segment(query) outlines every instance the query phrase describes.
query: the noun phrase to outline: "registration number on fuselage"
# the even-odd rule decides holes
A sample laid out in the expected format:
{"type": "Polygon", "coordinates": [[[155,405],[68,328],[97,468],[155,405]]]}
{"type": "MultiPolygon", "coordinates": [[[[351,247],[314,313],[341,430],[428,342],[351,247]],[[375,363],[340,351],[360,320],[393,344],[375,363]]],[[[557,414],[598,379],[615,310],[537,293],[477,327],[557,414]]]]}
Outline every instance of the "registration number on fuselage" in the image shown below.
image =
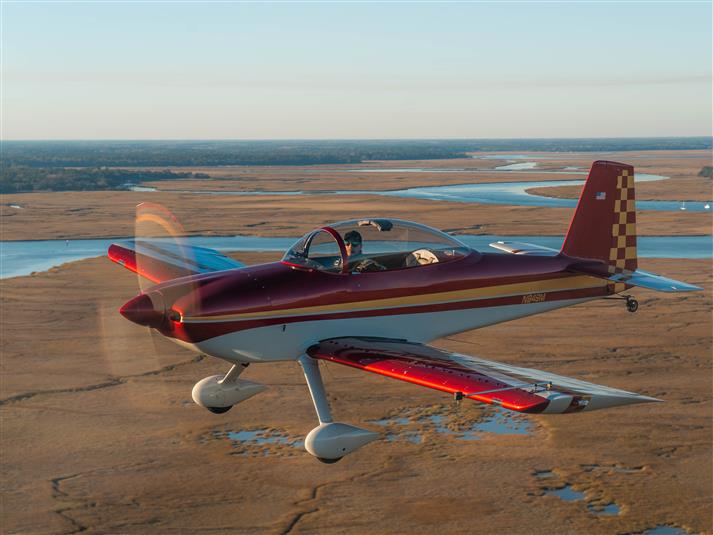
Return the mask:
{"type": "Polygon", "coordinates": [[[532,294],[528,294],[523,296],[522,301],[523,304],[528,304],[533,303],[544,302],[546,297],[546,293],[536,293],[532,294]]]}

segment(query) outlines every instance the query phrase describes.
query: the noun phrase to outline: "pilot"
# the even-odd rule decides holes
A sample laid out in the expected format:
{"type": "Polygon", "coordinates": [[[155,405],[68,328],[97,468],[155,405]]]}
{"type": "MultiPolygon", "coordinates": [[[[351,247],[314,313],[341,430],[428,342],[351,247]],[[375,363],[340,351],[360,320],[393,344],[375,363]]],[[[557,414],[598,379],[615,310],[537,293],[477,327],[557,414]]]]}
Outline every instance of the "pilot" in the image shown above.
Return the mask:
{"type": "Polygon", "coordinates": [[[362,235],[357,231],[353,230],[346,233],[344,237],[344,242],[348,258],[354,260],[356,256],[362,254],[362,235]]]}
{"type": "Polygon", "coordinates": [[[362,246],[362,236],[357,230],[351,230],[344,235],[344,242],[347,254],[349,267],[352,272],[360,272],[382,271],[386,269],[385,267],[372,259],[363,257],[362,246]]]}

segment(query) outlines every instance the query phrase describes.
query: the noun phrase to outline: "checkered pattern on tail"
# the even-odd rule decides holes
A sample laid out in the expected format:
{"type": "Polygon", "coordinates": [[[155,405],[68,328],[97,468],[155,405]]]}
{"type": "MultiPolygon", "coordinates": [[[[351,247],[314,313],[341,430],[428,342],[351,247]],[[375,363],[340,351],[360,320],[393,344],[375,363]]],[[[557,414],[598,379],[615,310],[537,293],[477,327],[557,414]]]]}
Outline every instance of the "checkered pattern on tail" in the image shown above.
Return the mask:
{"type": "Polygon", "coordinates": [[[620,273],[627,269],[633,271],[637,269],[637,244],[634,177],[629,175],[626,169],[617,178],[617,197],[614,203],[614,221],[612,225],[612,238],[609,259],[609,274],[620,273]]]}
{"type": "MultiPolygon", "coordinates": [[[[616,196],[614,204],[614,221],[612,225],[608,272],[611,274],[622,273],[626,271],[635,271],[638,265],[637,252],[636,218],[634,176],[625,169],[617,176],[617,183],[616,196]]],[[[625,285],[621,283],[611,284],[610,290],[616,293],[624,291],[625,285]]]]}

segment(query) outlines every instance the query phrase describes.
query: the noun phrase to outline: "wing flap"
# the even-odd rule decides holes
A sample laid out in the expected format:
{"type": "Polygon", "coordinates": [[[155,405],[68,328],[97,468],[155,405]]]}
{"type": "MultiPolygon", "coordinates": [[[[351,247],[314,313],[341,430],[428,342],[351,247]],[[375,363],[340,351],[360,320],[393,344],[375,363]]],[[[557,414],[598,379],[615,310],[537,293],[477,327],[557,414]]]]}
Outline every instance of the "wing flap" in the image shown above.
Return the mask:
{"type": "Polygon", "coordinates": [[[325,340],[310,348],[307,353],[312,357],[342,364],[482,402],[496,404],[513,411],[529,413],[563,413],[587,411],[635,403],[660,401],[654,398],[582,381],[538,370],[518,367],[445,351],[425,345],[396,340],[376,338],[350,337],[325,340]]]}
{"type": "Polygon", "coordinates": [[[185,276],[244,267],[241,262],[231,259],[214,250],[206,248],[161,241],[134,240],[113,244],[109,247],[108,256],[111,260],[155,283],[163,282],[185,276]]]}

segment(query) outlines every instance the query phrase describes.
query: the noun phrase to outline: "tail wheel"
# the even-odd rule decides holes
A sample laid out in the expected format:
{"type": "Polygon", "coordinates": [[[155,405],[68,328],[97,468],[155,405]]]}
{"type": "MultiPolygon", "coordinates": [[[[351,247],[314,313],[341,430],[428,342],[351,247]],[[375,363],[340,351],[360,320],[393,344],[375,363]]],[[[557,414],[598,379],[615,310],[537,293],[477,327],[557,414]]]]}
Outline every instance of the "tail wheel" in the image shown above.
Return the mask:
{"type": "Polygon", "coordinates": [[[638,301],[632,298],[627,298],[626,306],[628,311],[632,313],[636,312],[638,310],[639,306],[639,305],[638,301]]]}

